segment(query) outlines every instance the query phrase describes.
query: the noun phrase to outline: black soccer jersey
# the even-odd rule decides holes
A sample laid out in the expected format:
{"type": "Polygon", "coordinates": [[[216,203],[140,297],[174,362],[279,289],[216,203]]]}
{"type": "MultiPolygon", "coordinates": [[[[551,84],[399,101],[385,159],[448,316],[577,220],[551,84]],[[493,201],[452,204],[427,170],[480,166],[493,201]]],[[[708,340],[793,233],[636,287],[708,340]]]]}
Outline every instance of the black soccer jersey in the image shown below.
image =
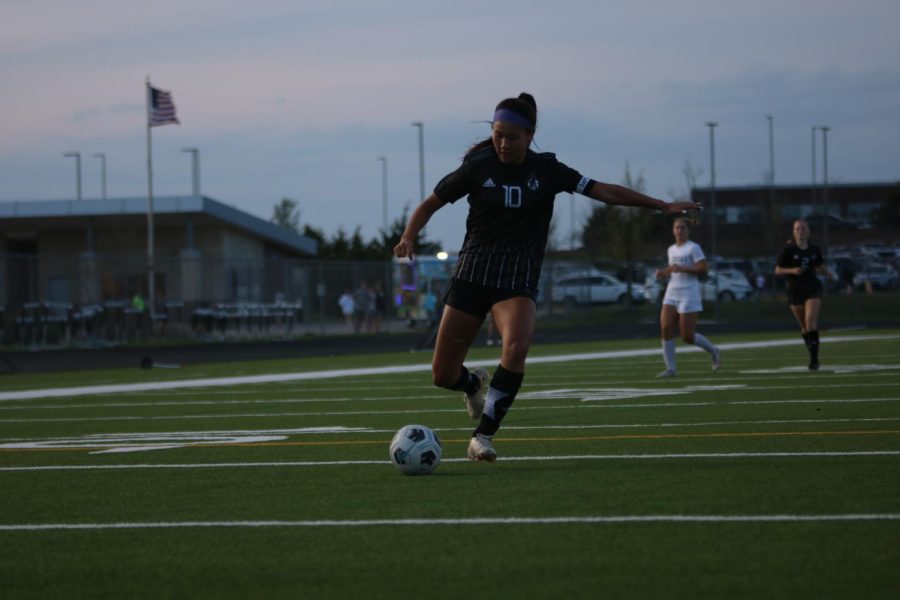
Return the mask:
{"type": "Polygon", "coordinates": [[[587,195],[594,182],[557,160],[554,154],[529,152],[521,165],[503,165],[492,146],[468,153],[459,169],[441,179],[433,191],[443,202],[453,202],[468,194],[469,211],[466,223],[466,232],[455,274],[458,279],[487,287],[509,290],[536,290],[543,262],[555,197],[560,192],[576,192],[587,195]]]}
{"type": "Polygon", "coordinates": [[[802,249],[793,241],[789,241],[777,259],[777,266],[784,268],[793,268],[800,267],[802,271],[801,275],[786,275],[786,282],[789,287],[805,287],[811,289],[817,285],[816,268],[824,263],[824,258],[820,249],[813,245],[808,245],[806,249],[802,249]]]}

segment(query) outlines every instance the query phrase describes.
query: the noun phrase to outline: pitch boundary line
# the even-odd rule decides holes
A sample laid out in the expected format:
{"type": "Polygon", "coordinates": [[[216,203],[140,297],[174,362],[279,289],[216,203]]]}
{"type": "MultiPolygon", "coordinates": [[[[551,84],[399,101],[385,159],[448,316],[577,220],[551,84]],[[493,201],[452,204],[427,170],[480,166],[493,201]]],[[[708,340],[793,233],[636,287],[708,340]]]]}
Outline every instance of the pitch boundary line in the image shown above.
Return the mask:
{"type": "MultiPolygon", "coordinates": [[[[412,365],[392,366],[388,365],[377,367],[315,371],[299,373],[283,373],[234,377],[226,377],[126,384],[115,384],[13,391],[0,393],[0,401],[21,400],[54,397],[69,397],[86,395],[204,387],[229,386],[239,384],[273,383],[290,381],[326,379],[355,376],[400,374],[427,371],[431,369],[430,362],[412,365]]],[[[528,359],[527,364],[535,364],[650,356],[659,356],[659,347],[653,348],[544,356],[538,356],[528,359]]],[[[723,350],[750,349],[797,345],[801,342],[794,339],[781,339],[749,342],[724,343],[718,346],[723,350]]],[[[831,343],[899,339],[900,335],[885,334],[883,335],[826,337],[821,341],[831,343]]],[[[496,358],[470,361],[470,366],[493,366],[496,362],[496,358]]],[[[703,351],[699,348],[692,346],[678,350],[686,352],[703,351]]]]}
{"type": "Polygon", "coordinates": [[[446,526],[523,525],[565,525],[643,523],[758,523],[900,521],[900,513],[848,513],[844,514],[782,514],[760,515],[628,515],[590,516],[434,518],[377,519],[349,520],[264,520],[230,521],[187,521],[86,523],[0,524],[1,532],[32,531],[154,529],[201,528],[277,528],[300,527],[304,528],[446,526]]]}
{"type": "MultiPolygon", "coordinates": [[[[900,457],[900,451],[838,451],[800,452],[750,452],[694,453],[633,454],[602,454],[543,456],[503,456],[501,462],[529,462],[633,460],[661,460],[775,458],[835,458],[858,457],[900,457]]],[[[345,460],[341,461],[292,461],[258,462],[194,463],[168,463],[152,464],[144,463],[109,465],[55,465],[8,467],[0,467],[0,472],[69,471],[102,470],[179,469],[259,468],[275,468],[296,467],[390,465],[390,460],[345,460]]],[[[440,462],[449,463],[467,463],[469,459],[459,458],[445,458],[440,462]]]]}

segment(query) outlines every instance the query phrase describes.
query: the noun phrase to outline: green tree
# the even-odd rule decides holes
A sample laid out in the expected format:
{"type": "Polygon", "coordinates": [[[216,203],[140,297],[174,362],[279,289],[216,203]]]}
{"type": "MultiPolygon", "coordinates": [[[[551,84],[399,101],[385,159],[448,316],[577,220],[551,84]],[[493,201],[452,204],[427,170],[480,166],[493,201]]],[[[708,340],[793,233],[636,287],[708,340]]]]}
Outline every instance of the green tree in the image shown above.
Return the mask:
{"type": "MultiPolygon", "coordinates": [[[[630,307],[631,301],[631,288],[636,270],[635,265],[637,260],[650,257],[656,252],[660,240],[664,238],[668,223],[664,215],[660,212],[634,207],[608,205],[601,203],[597,203],[588,217],[582,233],[582,244],[592,258],[611,258],[624,263],[625,281],[629,287],[627,298],[630,307]]],[[[645,194],[646,181],[642,170],[635,176],[632,172],[630,165],[627,161],[621,185],[645,194]]]]}
{"type": "MultiPolygon", "coordinates": [[[[404,207],[403,214],[392,222],[387,231],[379,230],[378,234],[368,241],[363,240],[360,226],[356,227],[352,235],[348,237],[346,232],[342,227],[330,238],[320,229],[308,224],[300,225],[300,214],[297,202],[289,198],[284,198],[274,206],[271,222],[295,231],[315,241],[318,247],[317,258],[325,260],[392,260],[393,250],[404,232],[408,218],[409,206],[404,207]]],[[[416,254],[434,254],[441,249],[439,244],[428,239],[426,233],[421,231],[416,241],[415,248],[416,254]]]]}
{"type": "MultiPolygon", "coordinates": [[[[639,208],[608,205],[599,202],[594,207],[587,219],[582,234],[582,242],[589,255],[596,258],[607,257],[619,260],[629,260],[635,255],[639,240],[644,239],[644,231],[652,228],[654,212],[639,208]]],[[[632,173],[630,164],[626,162],[622,185],[644,194],[647,185],[642,171],[635,177],[632,173]]]]}
{"type": "Polygon", "coordinates": [[[367,244],[363,241],[361,233],[361,227],[357,226],[349,242],[348,255],[349,258],[355,260],[365,260],[370,258],[367,254],[367,244]]]}
{"type": "Polygon", "coordinates": [[[341,226],[332,238],[329,247],[329,258],[340,260],[346,260],[350,258],[350,241],[347,237],[346,233],[341,226]]]}
{"type": "Polygon", "coordinates": [[[273,213],[271,218],[271,222],[291,230],[297,233],[301,233],[300,222],[300,213],[297,201],[290,198],[284,197],[273,208],[273,213]]]}
{"type": "Polygon", "coordinates": [[[873,224],[878,227],[900,227],[900,184],[895,189],[882,203],[873,213],[873,224]]]}

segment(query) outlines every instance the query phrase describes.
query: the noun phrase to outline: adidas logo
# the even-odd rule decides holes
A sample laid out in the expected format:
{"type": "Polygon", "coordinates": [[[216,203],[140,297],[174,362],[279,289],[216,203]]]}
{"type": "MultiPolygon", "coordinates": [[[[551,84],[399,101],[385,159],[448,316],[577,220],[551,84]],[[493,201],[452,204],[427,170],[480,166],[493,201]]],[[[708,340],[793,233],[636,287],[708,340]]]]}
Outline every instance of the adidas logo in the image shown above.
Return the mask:
{"type": "Polygon", "coordinates": [[[493,178],[488,178],[484,183],[482,187],[485,188],[495,188],[496,186],[492,179],[493,178]]]}

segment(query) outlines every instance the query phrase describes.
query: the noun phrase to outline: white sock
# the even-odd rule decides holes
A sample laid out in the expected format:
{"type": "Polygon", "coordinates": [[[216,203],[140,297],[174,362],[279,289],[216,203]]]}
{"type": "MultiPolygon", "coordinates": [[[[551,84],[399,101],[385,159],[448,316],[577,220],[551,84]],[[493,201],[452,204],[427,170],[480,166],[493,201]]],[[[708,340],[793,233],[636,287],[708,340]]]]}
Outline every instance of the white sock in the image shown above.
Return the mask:
{"type": "Polygon", "coordinates": [[[706,338],[702,334],[696,333],[694,335],[694,345],[698,346],[706,351],[711,354],[713,354],[715,350],[715,346],[706,338]]]}
{"type": "Polygon", "coordinates": [[[675,346],[676,342],[675,338],[670,340],[663,340],[663,355],[665,364],[668,370],[676,371],[676,361],[675,357],[676,355],[675,346]]]}

